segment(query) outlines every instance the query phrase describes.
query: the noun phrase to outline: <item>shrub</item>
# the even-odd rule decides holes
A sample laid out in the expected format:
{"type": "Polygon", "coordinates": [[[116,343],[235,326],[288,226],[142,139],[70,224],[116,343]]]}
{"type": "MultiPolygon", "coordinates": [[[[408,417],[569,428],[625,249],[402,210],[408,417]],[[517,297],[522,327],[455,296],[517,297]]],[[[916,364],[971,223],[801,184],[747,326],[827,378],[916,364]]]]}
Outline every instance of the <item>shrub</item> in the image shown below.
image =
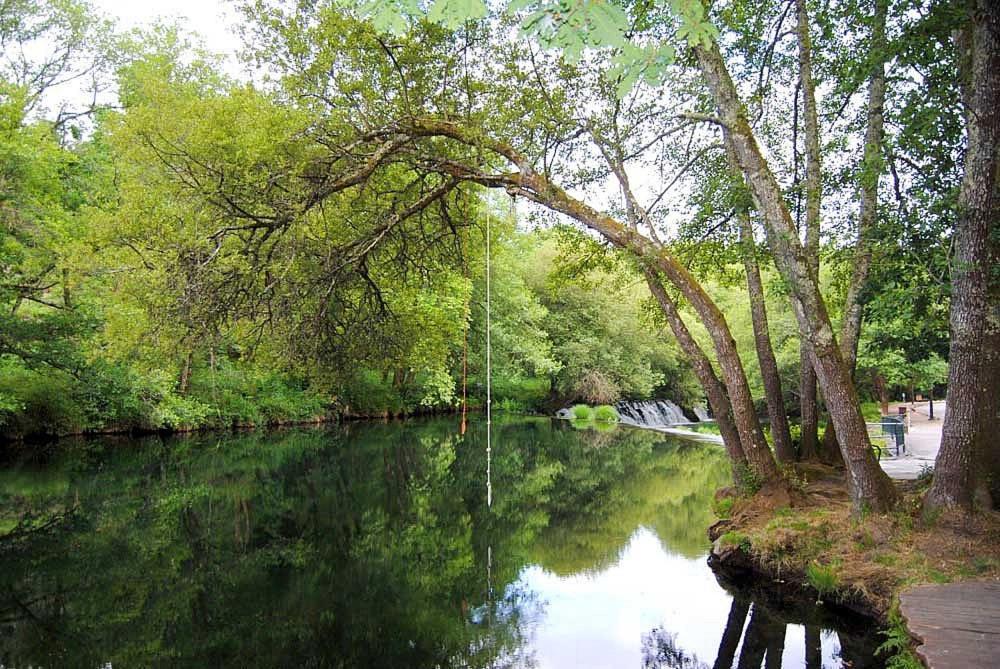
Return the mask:
{"type": "Polygon", "coordinates": [[[619,414],[613,406],[609,405],[600,405],[594,409],[594,419],[599,422],[608,423],[617,423],[619,420],[619,414]]]}
{"type": "Polygon", "coordinates": [[[154,409],[152,418],[153,426],[157,428],[170,429],[192,429],[205,426],[214,411],[210,406],[194,398],[180,396],[170,393],[163,397],[154,409]]]}
{"type": "Polygon", "coordinates": [[[527,413],[527,408],[522,401],[508,397],[500,400],[497,404],[497,409],[502,412],[507,413],[527,413]]]}
{"type": "Polygon", "coordinates": [[[4,436],[15,437],[44,434],[57,435],[77,431],[85,427],[88,419],[87,413],[77,397],[78,385],[73,378],[59,371],[48,371],[41,373],[13,364],[5,364],[0,369],[0,394],[4,399],[4,436]]]}
{"type": "Polygon", "coordinates": [[[571,412],[574,419],[585,421],[593,420],[593,410],[590,406],[583,404],[579,404],[572,407],[571,412]]]}

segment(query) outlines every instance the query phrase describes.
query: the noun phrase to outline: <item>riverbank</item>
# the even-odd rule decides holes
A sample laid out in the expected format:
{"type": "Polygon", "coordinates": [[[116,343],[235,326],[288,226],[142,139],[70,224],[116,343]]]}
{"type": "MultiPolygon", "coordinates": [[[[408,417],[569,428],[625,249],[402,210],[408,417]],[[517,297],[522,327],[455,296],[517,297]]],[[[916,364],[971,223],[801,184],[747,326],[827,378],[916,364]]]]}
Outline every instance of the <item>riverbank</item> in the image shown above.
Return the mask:
{"type": "Polygon", "coordinates": [[[900,593],[912,585],[966,581],[1000,581],[1000,513],[986,512],[970,517],[946,514],[924,519],[919,503],[930,481],[926,476],[912,481],[896,481],[903,499],[895,512],[856,519],[851,517],[851,507],[841,471],[819,465],[797,465],[792,487],[762,491],[750,498],[736,497],[726,488],[716,495],[715,508],[720,520],[709,529],[709,537],[714,541],[711,562],[718,570],[770,580],[778,587],[808,592],[827,603],[877,618],[888,628],[901,624],[896,612],[900,593]]]}
{"type": "MultiPolygon", "coordinates": [[[[0,432],[0,456],[6,451],[15,451],[22,447],[54,443],[64,439],[83,438],[95,438],[104,436],[137,437],[156,435],[185,435],[203,433],[235,433],[259,430],[265,431],[314,426],[333,425],[347,422],[404,420],[414,418],[441,416],[456,416],[462,413],[462,407],[428,407],[410,411],[383,411],[368,413],[330,410],[323,414],[298,418],[272,418],[260,423],[229,418],[215,422],[195,425],[186,424],[156,427],[141,423],[113,425],[99,428],[73,429],[56,433],[37,433],[26,435],[10,435],[0,432]]],[[[470,414],[479,412],[482,408],[470,406],[467,410],[470,414]]]]}

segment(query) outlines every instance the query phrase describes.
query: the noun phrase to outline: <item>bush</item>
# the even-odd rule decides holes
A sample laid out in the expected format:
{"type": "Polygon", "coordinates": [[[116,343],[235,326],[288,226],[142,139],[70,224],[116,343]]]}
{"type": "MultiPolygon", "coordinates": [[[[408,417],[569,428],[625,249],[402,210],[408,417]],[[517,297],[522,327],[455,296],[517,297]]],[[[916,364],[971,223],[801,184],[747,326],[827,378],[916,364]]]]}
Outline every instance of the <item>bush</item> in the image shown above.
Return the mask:
{"type": "Polygon", "coordinates": [[[360,370],[347,382],[343,386],[340,402],[343,408],[350,414],[365,415],[375,415],[387,412],[392,413],[398,413],[404,411],[406,404],[399,390],[392,386],[391,380],[383,379],[382,375],[373,370],[360,370]]]}
{"type": "Polygon", "coordinates": [[[584,421],[588,421],[593,419],[593,410],[590,406],[583,404],[579,404],[572,407],[571,412],[574,419],[584,421]]]}
{"type": "Polygon", "coordinates": [[[4,398],[5,414],[3,424],[3,435],[10,437],[21,437],[33,435],[56,435],[69,433],[85,428],[88,420],[87,413],[77,397],[78,384],[73,378],[57,370],[46,370],[46,374],[25,368],[15,363],[8,363],[0,367],[0,395],[4,398]]]}
{"type": "Polygon", "coordinates": [[[594,420],[605,423],[615,423],[619,421],[619,414],[613,406],[609,405],[600,405],[594,409],[594,420]]]}
{"type": "Polygon", "coordinates": [[[153,411],[152,419],[153,427],[172,430],[179,429],[193,429],[205,426],[209,419],[214,413],[212,407],[194,398],[180,396],[170,393],[159,401],[153,411]]]}
{"type": "Polygon", "coordinates": [[[497,404],[497,409],[502,412],[507,413],[513,413],[515,414],[526,413],[527,409],[523,402],[510,398],[502,398],[497,404]]]}

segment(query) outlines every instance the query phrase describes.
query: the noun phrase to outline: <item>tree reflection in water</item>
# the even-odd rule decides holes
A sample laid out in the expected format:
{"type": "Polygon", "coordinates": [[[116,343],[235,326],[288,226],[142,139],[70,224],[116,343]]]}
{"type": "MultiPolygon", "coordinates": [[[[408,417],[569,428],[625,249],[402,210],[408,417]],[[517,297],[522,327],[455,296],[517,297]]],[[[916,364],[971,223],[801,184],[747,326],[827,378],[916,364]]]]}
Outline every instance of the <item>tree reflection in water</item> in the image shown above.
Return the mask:
{"type": "Polygon", "coordinates": [[[676,635],[668,632],[662,627],[656,627],[647,634],[643,635],[642,640],[643,669],[708,669],[707,665],[691,654],[678,647],[676,635]]]}
{"type": "MultiPolygon", "coordinates": [[[[531,667],[537,664],[535,639],[547,621],[547,602],[520,581],[528,566],[542,564],[554,574],[594,575],[614,562],[637,527],[648,527],[677,558],[703,565],[712,491],[728,479],[722,452],[710,445],[685,446],[653,432],[623,429],[606,435],[580,431],[551,420],[520,419],[496,425],[493,509],[484,504],[482,425],[473,424],[463,438],[451,420],[341,426],[331,429],[136,439],[104,437],[68,445],[52,461],[13,463],[0,471],[0,666],[119,667],[531,667]]],[[[724,630],[719,658],[734,662],[749,610],[750,622],[739,659],[780,655],[779,626],[766,620],[755,596],[741,599],[724,630]]],[[[706,667],[661,626],[642,638],[642,657],[646,667],[706,667]]],[[[714,597],[725,597],[705,575],[714,597]]],[[[844,641],[845,657],[855,648],[844,641]]]]}
{"type": "MultiPolygon", "coordinates": [[[[839,647],[832,654],[843,666],[853,669],[880,668],[885,665],[874,656],[878,640],[871,629],[859,625],[859,620],[848,615],[840,615],[804,598],[786,598],[780,590],[768,589],[759,585],[738,585],[721,574],[717,574],[721,584],[734,595],[713,669],[776,669],[782,667],[782,660],[789,628],[804,635],[804,649],[805,669],[823,669],[822,633],[824,629],[832,644],[834,636],[839,647]]],[[[690,665],[679,665],[655,665],[685,667],[690,665]]]]}

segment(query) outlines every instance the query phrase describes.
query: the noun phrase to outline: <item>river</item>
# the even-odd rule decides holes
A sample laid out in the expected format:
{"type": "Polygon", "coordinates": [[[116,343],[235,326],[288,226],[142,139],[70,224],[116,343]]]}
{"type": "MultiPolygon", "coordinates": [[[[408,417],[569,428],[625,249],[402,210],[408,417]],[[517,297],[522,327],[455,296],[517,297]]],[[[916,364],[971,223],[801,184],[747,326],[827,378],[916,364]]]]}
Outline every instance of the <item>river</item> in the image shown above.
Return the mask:
{"type": "Polygon", "coordinates": [[[721,583],[706,563],[713,491],[730,479],[722,448],[636,428],[576,429],[566,421],[516,417],[493,424],[493,508],[485,507],[485,426],[475,421],[463,438],[454,419],[435,419],[390,423],[355,423],[326,428],[142,438],[104,437],[64,441],[8,462],[0,473],[0,667],[346,667],[350,668],[519,667],[558,668],[879,667],[872,650],[880,642],[873,621],[839,616],[814,602],[787,602],[760,589],[721,583]]]}

